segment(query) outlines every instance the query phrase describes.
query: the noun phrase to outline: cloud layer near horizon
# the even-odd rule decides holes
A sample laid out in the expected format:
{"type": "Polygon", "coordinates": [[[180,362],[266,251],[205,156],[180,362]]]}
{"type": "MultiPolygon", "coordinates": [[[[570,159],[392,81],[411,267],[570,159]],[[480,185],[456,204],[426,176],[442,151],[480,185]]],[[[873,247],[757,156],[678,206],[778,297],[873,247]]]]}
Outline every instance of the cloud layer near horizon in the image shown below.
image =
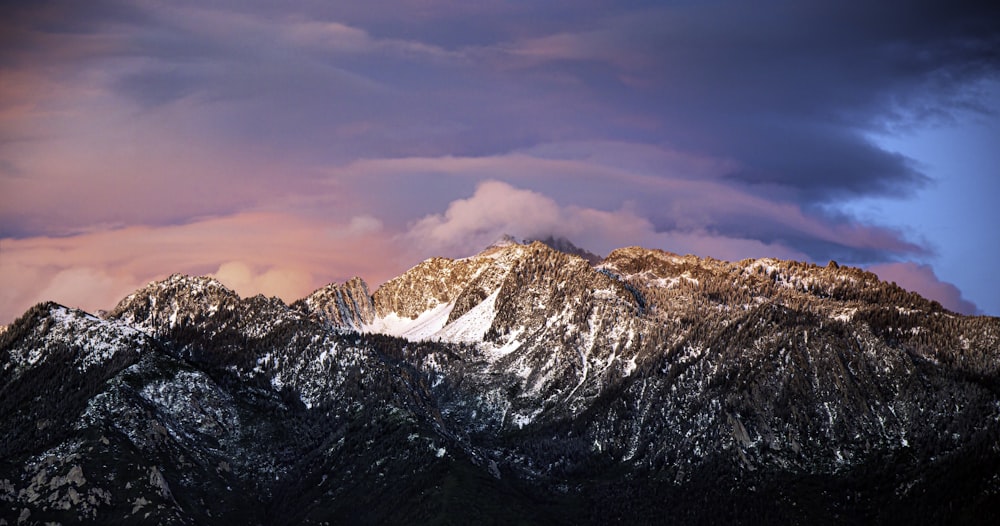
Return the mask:
{"type": "MultiPolygon", "coordinates": [[[[861,265],[893,265],[932,284],[941,274],[926,266],[943,257],[924,233],[853,216],[846,205],[857,199],[908,198],[936,183],[914,159],[880,147],[871,137],[996,112],[984,95],[1000,73],[1000,16],[977,3],[931,2],[846,6],[840,2],[691,3],[562,1],[540,4],[384,1],[337,5],[311,3],[181,2],[100,0],[96,2],[17,2],[4,6],[0,24],[0,324],[41,298],[104,308],[141,283],[173,272],[216,273],[243,293],[265,292],[293,299],[313,287],[358,274],[376,283],[430,255],[468,255],[503,231],[522,236],[558,234],[597,252],[633,244],[732,259],[765,255],[861,265]]],[[[928,287],[965,312],[977,308],[951,289],[928,287]]]]}
{"type": "MultiPolygon", "coordinates": [[[[157,227],[132,227],[60,237],[41,237],[5,241],[5,257],[0,262],[0,315],[10,321],[33,303],[50,300],[92,311],[112,308],[118,301],[147,282],[178,272],[213,276],[242,295],[265,294],[291,302],[328,283],[361,276],[374,287],[423,259],[436,255],[463,257],[477,252],[505,233],[516,232],[526,237],[551,235],[590,240],[590,248],[608,253],[624,238],[635,244],[731,260],[753,257],[805,258],[803,254],[780,244],[765,244],[757,240],[733,238],[702,232],[657,232],[651,223],[626,208],[608,211],[571,205],[564,207],[544,195],[494,180],[480,183],[471,196],[451,202],[444,213],[427,215],[400,231],[387,230],[378,218],[364,214],[339,225],[272,213],[256,213],[206,219],[188,224],[157,227]]],[[[946,308],[973,314],[977,309],[952,285],[940,282],[927,265],[893,263],[872,268],[882,277],[940,301],[946,308]]]]}
{"type": "Polygon", "coordinates": [[[4,241],[4,257],[0,264],[0,314],[9,321],[27,307],[39,301],[52,300],[90,310],[109,309],[129,293],[151,280],[163,278],[175,272],[214,276],[243,295],[263,294],[294,300],[331,281],[342,281],[362,275],[375,280],[383,280],[398,272],[397,252],[380,232],[382,227],[376,219],[360,215],[345,224],[339,225],[268,213],[255,213],[203,220],[183,225],[156,227],[130,227],[62,237],[42,237],[4,241]]]}

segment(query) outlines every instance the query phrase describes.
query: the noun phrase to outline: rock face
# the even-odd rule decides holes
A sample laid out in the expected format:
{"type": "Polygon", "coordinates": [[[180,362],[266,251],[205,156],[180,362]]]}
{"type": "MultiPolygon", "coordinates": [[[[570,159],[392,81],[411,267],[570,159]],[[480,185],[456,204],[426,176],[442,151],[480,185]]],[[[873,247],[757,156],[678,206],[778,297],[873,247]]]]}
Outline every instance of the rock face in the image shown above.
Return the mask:
{"type": "Polygon", "coordinates": [[[314,313],[334,327],[348,329],[361,330],[375,319],[375,306],[367,285],[362,279],[356,277],[343,284],[331,284],[316,291],[306,298],[291,305],[307,313],[314,313]]]}
{"type": "Polygon", "coordinates": [[[616,250],[597,264],[542,243],[505,242],[466,259],[430,258],[371,293],[362,280],[327,286],[288,307],[274,298],[241,298],[213,279],[174,276],[134,292],[102,319],[53,304],[37,305],[0,335],[0,427],[0,517],[7,521],[181,524],[464,523],[485,518],[504,523],[694,523],[917,522],[978,523],[1000,511],[1000,318],[962,316],[857,269],[764,259],[726,262],[633,247],[616,250]]]}

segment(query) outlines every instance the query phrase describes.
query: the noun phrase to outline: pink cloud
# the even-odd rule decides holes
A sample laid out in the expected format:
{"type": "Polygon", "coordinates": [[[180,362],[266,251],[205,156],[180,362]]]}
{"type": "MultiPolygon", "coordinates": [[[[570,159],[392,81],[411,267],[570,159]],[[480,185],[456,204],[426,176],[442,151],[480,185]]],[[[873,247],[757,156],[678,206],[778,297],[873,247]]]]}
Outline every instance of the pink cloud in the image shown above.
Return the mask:
{"type": "Polygon", "coordinates": [[[459,256],[466,255],[484,247],[504,233],[513,232],[525,236],[533,236],[544,232],[563,222],[563,213],[550,198],[535,192],[519,189],[499,181],[488,181],[480,184],[474,195],[467,199],[459,199],[452,202],[444,213],[426,216],[413,225],[408,235],[417,244],[448,255],[459,256]]]}
{"type": "Polygon", "coordinates": [[[964,298],[961,291],[954,285],[940,280],[936,275],[930,265],[911,262],[902,262],[873,265],[868,268],[885,281],[892,281],[904,288],[918,293],[926,298],[938,301],[941,305],[950,310],[964,314],[979,314],[979,308],[972,302],[964,298]]]}
{"type": "Polygon", "coordinates": [[[527,238],[552,235],[565,237],[589,250],[606,253],[623,246],[637,245],[732,260],[750,257],[779,257],[793,259],[806,259],[803,254],[782,245],[717,235],[706,231],[658,232],[649,221],[637,215],[627,207],[613,211],[577,206],[561,206],[549,197],[540,193],[515,187],[503,182],[491,180],[480,183],[472,197],[452,201],[444,213],[428,215],[413,224],[404,238],[411,246],[419,247],[425,255],[467,256],[480,250],[505,233],[527,238]]]}
{"type": "Polygon", "coordinates": [[[572,202],[601,201],[604,208],[632,201],[638,215],[669,220],[674,230],[692,233],[720,231],[746,231],[748,225],[762,225],[759,230],[770,233],[776,238],[808,238],[858,249],[917,254],[925,252],[923,248],[906,240],[894,230],[851,222],[838,222],[806,213],[799,204],[764,197],[726,183],[722,177],[736,166],[732,161],[693,156],[647,146],[640,147],[623,143],[581,143],[552,144],[502,155],[475,157],[418,157],[359,160],[330,172],[339,181],[405,180],[416,175],[446,176],[484,181],[501,180],[528,187],[547,195],[559,195],[572,202]]]}
{"type": "Polygon", "coordinates": [[[375,286],[416,262],[416,256],[402,252],[393,245],[390,234],[383,231],[378,220],[369,216],[359,216],[338,224],[280,214],[254,213],[204,220],[184,225],[160,227],[132,227],[57,238],[0,239],[0,322],[8,323],[34,303],[51,300],[92,311],[111,308],[121,298],[148,281],[163,278],[175,272],[200,275],[213,274],[242,295],[262,293],[292,301],[327,283],[345,280],[358,274],[375,286]]]}
{"type": "MultiPolygon", "coordinates": [[[[55,114],[43,119],[60,132],[42,141],[25,141],[10,149],[7,159],[28,177],[13,177],[0,180],[0,218],[7,226],[16,225],[18,230],[63,235],[98,225],[164,224],[200,216],[224,214],[274,201],[294,192],[309,194],[312,182],[300,172],[288,177],[276,178],[272,174],[287,172],[289,168],[258,152],[219,146],[215,140],[201,135],[211,125],[197,122],[183,122],[173,114],[154,111],[144,114],[134,114],[121,108],[121,104],[100,96],[94,97],[67,93],[73,104],[96,109],[75,114],[55,114]],[[183,141],[171,140],[171,135],[189,137],[183,141]]],[[[193,113],[197,112],[194,104],[180,103],[193,113]]]]}

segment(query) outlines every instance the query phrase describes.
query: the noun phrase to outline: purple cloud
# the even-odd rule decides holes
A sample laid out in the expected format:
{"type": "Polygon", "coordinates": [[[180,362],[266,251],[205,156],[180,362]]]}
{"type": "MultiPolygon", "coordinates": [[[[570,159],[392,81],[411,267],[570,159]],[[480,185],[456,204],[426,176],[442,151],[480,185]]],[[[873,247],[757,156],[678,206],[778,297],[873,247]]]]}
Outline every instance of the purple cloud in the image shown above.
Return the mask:
{"type": "Polygon", "coordinates": [[[927,298],[938,301],[941,305],[950,310],[964,314],[981,314],[979,308],[972,302],[965,298],[957,287],[950,283],[940,280],[930,265],[907,262],[878,264],[868,268],[883,280],[894,282],[905,289],[916,292],[927,298]]]}

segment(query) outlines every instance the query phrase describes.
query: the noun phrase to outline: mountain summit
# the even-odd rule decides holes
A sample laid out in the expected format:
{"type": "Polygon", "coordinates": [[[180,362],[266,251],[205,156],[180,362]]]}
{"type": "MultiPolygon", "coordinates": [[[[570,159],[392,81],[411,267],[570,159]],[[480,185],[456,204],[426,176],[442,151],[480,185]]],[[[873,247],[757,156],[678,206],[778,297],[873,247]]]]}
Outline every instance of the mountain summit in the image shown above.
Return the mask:
{"type": "Polygon", "coordinates": [[[577,246],[566,238],[550,235],[545,237],[531,238],[520,241],[515,237],[509,234],[503,234],[495,241],[486,247],[482,252],[485,253],[514,245],[529,245],[536,241],[541,243],[554,250],[568,254],[580,257],[593,265],[598,264],[602,258],[598,255],[577,246]]]}
{"type": "Polygon", "coordinates": [[[470,258],[430,258],[373,291],[360,278],[322,288],[291,305],[261,296],[242,298],[213,279],[173,276],[132,293],[103,319],[50,303],[34,306],[0,337],[0,518],[7,521],[189,524],[458,523],[477,521],[530,524],[685,523],[925,522],[978,523],[1000,511],[1000,318],[961,316],[859,269],[766,259],[727,262],[629,246],[596,261],[562,240],[521,243],[507,239],[470,258]]]}
{"type": "Polygon", "coordinates": [[[598,255],[577,246],[567,239],[562,237],[546,236],[548,237],[532,240],[537,241],[555,250],[580,257],[594,265],[600,262],[602,258],[598,255]]]}

